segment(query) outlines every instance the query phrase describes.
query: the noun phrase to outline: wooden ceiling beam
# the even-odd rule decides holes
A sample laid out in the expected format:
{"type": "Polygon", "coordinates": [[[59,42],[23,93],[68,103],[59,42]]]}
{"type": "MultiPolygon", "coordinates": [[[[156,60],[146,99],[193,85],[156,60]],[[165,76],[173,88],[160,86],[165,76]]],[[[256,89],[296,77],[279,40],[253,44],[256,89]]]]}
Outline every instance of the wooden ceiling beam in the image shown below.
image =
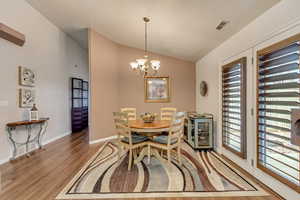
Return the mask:
{"type": "Polygon", "coordinates": [[[19,46],[23,46],[25,42],[25,35],[9,27],[2,23],[0,23],[0,38],[2,38],[11,42],[19,46]]]}

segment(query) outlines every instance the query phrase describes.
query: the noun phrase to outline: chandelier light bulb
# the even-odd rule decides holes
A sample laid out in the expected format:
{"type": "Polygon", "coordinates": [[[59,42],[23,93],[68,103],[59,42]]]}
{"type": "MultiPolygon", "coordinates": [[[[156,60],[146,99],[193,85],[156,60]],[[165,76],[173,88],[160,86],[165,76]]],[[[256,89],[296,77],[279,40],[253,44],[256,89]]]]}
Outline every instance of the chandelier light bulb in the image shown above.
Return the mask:
{"type": "Polygon", "coordinates": [[[135,70],[138,68],[138,63],[136,62],[131,62],[130,64],[132,69],[135,70]]]}
{"type": "Polygon", "coordinates": [[[138,59],[136,60],[138,64],[139,65],[144,65],[147,61],[147,59],[138,59]]]}
{"type": "Polygon", "coordinates": [[[153,60],[151,61],[151,65],[153,69],[154,70],[158,70],[160,67],[160,61],[158,60],[153,60]]]}

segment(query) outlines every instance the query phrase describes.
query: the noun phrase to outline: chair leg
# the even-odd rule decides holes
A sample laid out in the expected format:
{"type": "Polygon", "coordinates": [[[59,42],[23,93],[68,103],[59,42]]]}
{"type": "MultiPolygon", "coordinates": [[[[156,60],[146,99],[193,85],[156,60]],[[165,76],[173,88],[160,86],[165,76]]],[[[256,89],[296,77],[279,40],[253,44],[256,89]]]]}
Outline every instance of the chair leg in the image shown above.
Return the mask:
{"type": "Polygon", "coordinates": [[[171,152],[169,148],[167,151],[168,164],[169,163],[170,165],[171,161],[171,152]]]}
{"type": "Polygon", "coordinates": [[[177,155],[180,166],[182,165],[181,154],[181,149],[179,145],[177,148],[177,155]]]}
{"type": "Polygon", "coordinates": [[[118,146],[118,160],[120,160],[121,154],[121,150],[122,148],[120,144],[118,146]]]}
{"type": "Polygon", "coordinates": [[[151,154],[151,148],[149,144],[148,145],[148,164],[150,164],[151,154]]]}
{"type": "Polygon", "coordinates": [[[139,149],[134,149],[133,152],[133,156],[134,160],[137,158],[138,150],[139,149]]]}
{"type": "Polygon", "coordinates": [[[129,157],[128,170],[129,172],[131,170],[132,162],[132,155],[133,153],[131,148],[129,151],[129,157]]]}

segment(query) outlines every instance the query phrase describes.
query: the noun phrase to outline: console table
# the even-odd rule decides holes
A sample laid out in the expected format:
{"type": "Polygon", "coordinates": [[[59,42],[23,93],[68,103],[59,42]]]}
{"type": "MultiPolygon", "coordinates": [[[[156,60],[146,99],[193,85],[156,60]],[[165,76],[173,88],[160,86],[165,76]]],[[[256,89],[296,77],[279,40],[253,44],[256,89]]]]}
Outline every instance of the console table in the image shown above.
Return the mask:
{"type": "Polygon", "coordinates": [[[28,147],[29,143],[36,143],[41,150],[42,146],[42,137],[44,134],[46,130],[48,123],[49,118],[42,118],[38,120],[27,121],[23,121],[11,122],[6,124],[7,130],[9,136],[9,140],[11,141],[13,147],[13,151],[12,160],[16,158],[17,154],[17,148],[21,146],[26,146],[26,155],[29,156],[28,147]],[[16,129],[18,127],[25,127],[27,135],[26,140],[25,142],[18,142],[15,140],[13,136],[17,134],[16,129]],[[39,128],[37,133],[34,137],[32,134],[32,130],[33,126],[38,126],[39,128]]]}

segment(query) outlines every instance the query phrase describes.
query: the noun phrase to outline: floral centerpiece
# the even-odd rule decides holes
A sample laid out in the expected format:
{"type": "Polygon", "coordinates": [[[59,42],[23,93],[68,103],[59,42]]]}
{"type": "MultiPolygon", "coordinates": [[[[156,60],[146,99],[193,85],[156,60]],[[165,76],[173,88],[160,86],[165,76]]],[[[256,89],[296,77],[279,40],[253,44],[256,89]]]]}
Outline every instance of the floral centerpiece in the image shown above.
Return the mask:
{"type": "Polygon", "coordinates": [[[157,114],[155,113],[146,112],[146,113],[141,114],[141,118],[144,122],[145,123],[150,123],[154,122],[156,117],[157,117],[157,114]]]}

